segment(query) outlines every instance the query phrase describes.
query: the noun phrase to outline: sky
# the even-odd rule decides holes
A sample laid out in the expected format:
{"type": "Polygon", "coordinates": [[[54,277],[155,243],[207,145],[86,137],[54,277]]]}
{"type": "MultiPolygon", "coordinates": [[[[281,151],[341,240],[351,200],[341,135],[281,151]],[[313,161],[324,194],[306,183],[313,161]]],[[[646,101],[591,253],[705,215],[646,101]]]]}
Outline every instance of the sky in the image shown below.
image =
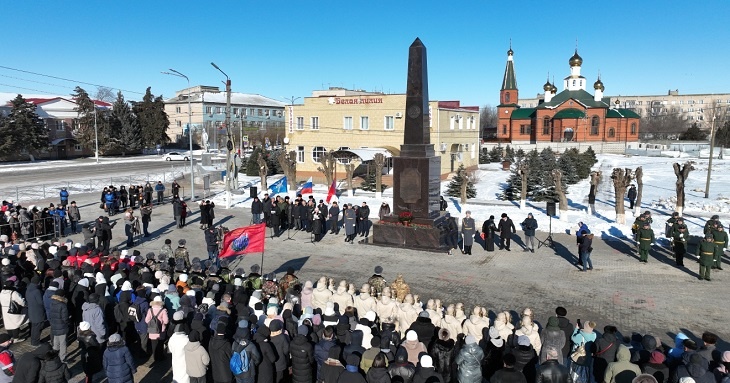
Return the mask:
{"type": "Polygon", "coordinates": [[[561,79],[569,74],[568,60],[576,47],[583,60],[582,73],[592,85],[600,71],[606,95],[664,94],[677,88],[681,94],[730,92],[730,78],[725,71],[730,54],[728,49],[730,1],[710,0],[695,3],[675,0],[609,1],[413,1],[400,0],[390,1],[212,1],[40,1],[19,1],[3,8],[4,41],[0,61],[0,92],[70,94],[77,84],[93,95],[96,88],[83,82],[121,89],[127,99],[138,100],[149,85],[153,94],[168,97],[187,86],[185,80],[160,73],[171,68],[188,75],[192,85],[219,85],[226,78],[209,64],[214,62],[231,77],[233,91],[259,94],[279,100],[311,96],[312,91],[332,86],[396,93],[405,93],[408,46],[419,36],[427,48],[430,100],[460,100],[463,105],[496,106],[511,39],[518,85],[521,98],[536,97],[550,72],[561,91],[561,79]],[[6,69],[11,68],[73,80],[67,81],[6,69]]]}

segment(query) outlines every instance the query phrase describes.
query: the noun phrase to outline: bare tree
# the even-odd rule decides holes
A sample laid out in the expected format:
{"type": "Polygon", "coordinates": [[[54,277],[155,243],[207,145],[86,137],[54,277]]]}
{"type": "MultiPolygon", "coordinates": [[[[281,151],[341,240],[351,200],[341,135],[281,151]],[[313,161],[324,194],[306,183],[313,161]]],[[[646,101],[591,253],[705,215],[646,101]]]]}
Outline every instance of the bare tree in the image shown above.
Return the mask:
{"type": "Polygon", "coordinates": [[[354,163],[351,162],[344,165],[346,173],[346,176],[348,188],[348,196],[352,196],[354,187],[353,182],[354,171],[356,167],[354,163]]]}
{"type": "Polygon", "coordinates": [[[555,191],[558,196],[559,200],[560,220],[563,221],[567,221],[568,209],[568,205],[566,196],[562,184],[562,179],[563,173],[558,169],[552,169],[552,176],[555,187],[555,191]]]}
{"type": "Polygon", "coordinates": [[[594,215],[596,214],[595,205],[595,199],[602,176],[602,172],[598,171],[594,171],[590,173],[590,182],[589,201],[589,205],[591,210],[591,214],[594,215]]]}
{"type": "Polygon", "coordinates": [[[524,209],[526,204],[527,188],[528,178],[529,172],[529,168],[527,164],[523,162],[518,167],[517,171],[521,178],[521,184],[520,205],[520,209],[524,209]]]}
{"type": "Polygon", "coordinates": [[[322,166],[318,167],[317,170],[325,175],[326,183],[328,186],[332,184],[334,177],[334,172],[336,164],[336,159],[334,155],[334,151],[331,150],[321,155],[319,161],[322,166]]]}
{"type": "Polygon", "coordinates": [[[492,137],[482,137],[485,129],[492,128],[496,128],[497,124],[498,117],[496,108],[488,104],[481,109],[480,114],[480,137],[484,139],[492,137]]]}
{"type": "Polygon", "coordinates": [[[277,158],[287,180],[289,190],[296,190],[297,185],[296,180],[296,151],[291,151],[288,153],[282,154],[277,158]]]}
{"type": "Polygon", "coordinates": [[[614,168],[611,177],[614,186],[615,194],[615,200],[616,222],[620,224],[625,224],[625,218],[624,197],[626,192],[626,188],[631,184],[633,178],[631,169],[614,168]]]}
{"type": "Polygon", "coordinates": [[[98,86],[94,98],[96,100],[112,103],[116,100],[116,92],[111,88],[102,86],[98,86]]]}
{"type": "Polygon", "coordinates": [[[641,204],[643,189],[643,170],[641,166],[638,166],[635,171],[635,177],[637,184],[637,197],[635,205],[634,216],[637,217],[641,214],[641,204]]]}
{"type": "Polygon", "coordinates": [[[376,193],[376,197],[382,196],[382,170],[385,164],[385,156],[381,153],[376,153],[374,157],[373,165],[375,166],[375,171],[376,193]]]}
{"type": "Polygon", "coordinates": [[[641,118],[640,124],[641,128],[640,134],[641,138],[666,139],[676,139],[689,128],[689,123],[681,113],[677,112],[656,112],[657,109],[661,110],[666,108],[652,108],[653,112],[641,118]]]}
{"type": "Polygon", "coordinates": [[[258,160],[257,158],[257,163],[259,166],[259,174],[261,182],[261,190],[264,191],[268,190],[267,181],[267,177],[269,169],[265,159],[264,158],[263,153],[259,153],[258,160]]]}
{"type": "Polygon", "coordinates": [[[682,216],[685,203],[685,183],[689,174],[691,170],[694,170],[692,163],[688,161],[682,166],[678,163],[673,163],[674,172],[677,178],[676,185],[677,200],[676,201],[676,210],[679,214],[679,216],[682,216]]]}

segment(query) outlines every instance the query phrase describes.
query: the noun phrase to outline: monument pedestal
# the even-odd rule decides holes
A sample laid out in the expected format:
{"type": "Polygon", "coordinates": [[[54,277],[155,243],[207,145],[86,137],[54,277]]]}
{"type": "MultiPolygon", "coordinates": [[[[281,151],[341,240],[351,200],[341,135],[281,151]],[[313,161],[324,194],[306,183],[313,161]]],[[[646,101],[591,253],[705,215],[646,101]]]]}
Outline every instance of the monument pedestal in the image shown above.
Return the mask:
{"type": "Polygon", "coordinates": [[[449,251],[445,244],[444,233],[437,227],[442,220],[442,215],[433,219],[415,219],[407,226],[399,222],[397,216],[388,216],[381,221],[373,224],[372,231],[373,235],[372,240],[375,245],[441,252],[449,251]]]}

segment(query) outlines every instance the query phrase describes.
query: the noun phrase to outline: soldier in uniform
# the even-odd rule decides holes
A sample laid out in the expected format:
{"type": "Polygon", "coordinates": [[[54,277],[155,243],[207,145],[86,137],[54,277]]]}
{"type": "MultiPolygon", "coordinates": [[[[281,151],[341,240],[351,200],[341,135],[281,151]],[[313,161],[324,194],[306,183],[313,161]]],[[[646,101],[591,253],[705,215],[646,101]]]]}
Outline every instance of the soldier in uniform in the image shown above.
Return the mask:
{"type": "Polygon", "coordinates": [[[250,272],[243,285],[249,290],[249,293],[261,289],[262,283],[261,275],[259,274],[260,270],[260,265],[255,264],[250,267],[250,272]]]}
{"type": "Polygon", "coordinates": [[[721,224],[717,224],[716,229],[712,233],[713,239],[716,246],[714,253],[714,257],[712,269],[722,270],[722,256],[724,253],[725,248],[727,248],[728,244],[728,236],[721,224]]]}
{"type": "Polygon", "coordinates": [[[719,216],[717,215],[713,215],[710,220],[707,221],[704,227],[704,233],[705,235],[710,234],[715,230],[717,225],[720,223],[719,220],[719,216]]]}
{"type": "Polygon", "coordinates": [[[288,290],[296,285],[300,284],[298,277],[294,274],[295,272],[294,267],[288,267],[286,273],[281,279],[279,283],[280,292],[279,293],[279,299],[282,300],[287,293],[288,290]]]}
{"type": "Polygon", "coordinates": [[[655,238],[653,230],[650,227],[650,223],[644,220],[642,228],[638,230],[637,234],[639,247],[640,262],[644,263],[648,263],[648,256],[652,246],[655,242],[655,238]]]}
{"type": "Polygon", "coordinates": [[[175,249],[174,254],[174,258],[176,259],[176,263],[178,263],[177,259],[182,259],[183,263],[185,266],[185,268],[188,268],[190,264],[189,257],[189,253],[185,246],[186,246],[186,240],[181,238],[178,242],[178,247],[175,249]]]}
{"type": "Polygon", "coordinates": [[[637,243],[637,247],[638,245],[638,231],[643,228],[644,223],[646,222],[646,218],[644,214],[640,214],[635,220],[632,226],[632,233],[634,234],[634,238],[637,243]]]}
{"type": "Polygon", "coordinates": [[[703,279],[710,281],[710,276],[711,270],[714,260],[714,256],[716,244],[714,242],[714,238],[712,234],[706,234],[705,237],[706,237],[704,241],[701,241],[697,248],[697,254],[699,257],[700,267],[698,279],[702,280],[703,279]]]}
{"type": "Polygon", "coordinates": [[[344,224],[346,235],[345,242],[353,243],[353,241],[356,235],[356,231],[357,215],[350,203],[347,209],[343,211],[344,219],[344,224]]]}
{"type": "Polygon", "coordinates": [[[474,240],[474,236],[476,232],[475,224],[475,220],[471,216],[471,212],[466,210],[465,216],[462,220],[462,225],[463,247],[462,254],[472,255],[471,251],[473,244],[474,240]]]}
{"type": "Polygon", "coordinates": [[[395,281],[391,284],[390,288],[396,296],[396,300],[401,303],[402,303],[406,296],[410,293],[410,289],[408,284],[404,280],[402,274],[399,274],[395,281]]]}
{"type": "MultiPolygon", "coordinates": [[[[679,213],[677,212],[673,212],[671,217],[665,222],[665,234],[664,234],[666,238],[673,238],[674,234],[674,227],[679,217],[679,213]]],[[[674,242],[670,240],[670,248],[673,248],[674,242]]]]}
{"type": "Polygon", "coordinates": [[[683,261],[685,255],[687,250],[687,246],[689,235],[686,225],[682,224],[683,225],[677,227],[673,234],[673,247],[675,255],[676,265],[679,266],[684,266],[683,261]]]}
{"type": "Polygon", "coordinates": [[[382,266],[376,266],[374,270],[374,274],[369,278],[367,283],[371,286],[371,295],[374,297],[379,297],[386,286],[387,282],[383,276],[381,275],[383,270],[382,266]]]}

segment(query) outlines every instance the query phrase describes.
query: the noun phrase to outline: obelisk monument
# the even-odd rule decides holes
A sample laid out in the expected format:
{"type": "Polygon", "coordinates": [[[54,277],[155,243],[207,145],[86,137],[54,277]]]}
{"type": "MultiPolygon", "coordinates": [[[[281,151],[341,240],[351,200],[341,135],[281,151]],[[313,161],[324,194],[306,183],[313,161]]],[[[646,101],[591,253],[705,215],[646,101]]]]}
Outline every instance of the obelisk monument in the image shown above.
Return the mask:
{"type": "Polygon", "coordinates": [[[393,179],[394,187],[393,191],[394,217],[404,211],[409,211],[413,214],[415,223],[426,224],[433,223],[433,219],[439,217],[440,173],[440,158],[435,155],[434,147],[430,142],[430,126],[426,48],[418,37],[409,48],[404,140],[400,154],[393,158],[393,179]]]}

